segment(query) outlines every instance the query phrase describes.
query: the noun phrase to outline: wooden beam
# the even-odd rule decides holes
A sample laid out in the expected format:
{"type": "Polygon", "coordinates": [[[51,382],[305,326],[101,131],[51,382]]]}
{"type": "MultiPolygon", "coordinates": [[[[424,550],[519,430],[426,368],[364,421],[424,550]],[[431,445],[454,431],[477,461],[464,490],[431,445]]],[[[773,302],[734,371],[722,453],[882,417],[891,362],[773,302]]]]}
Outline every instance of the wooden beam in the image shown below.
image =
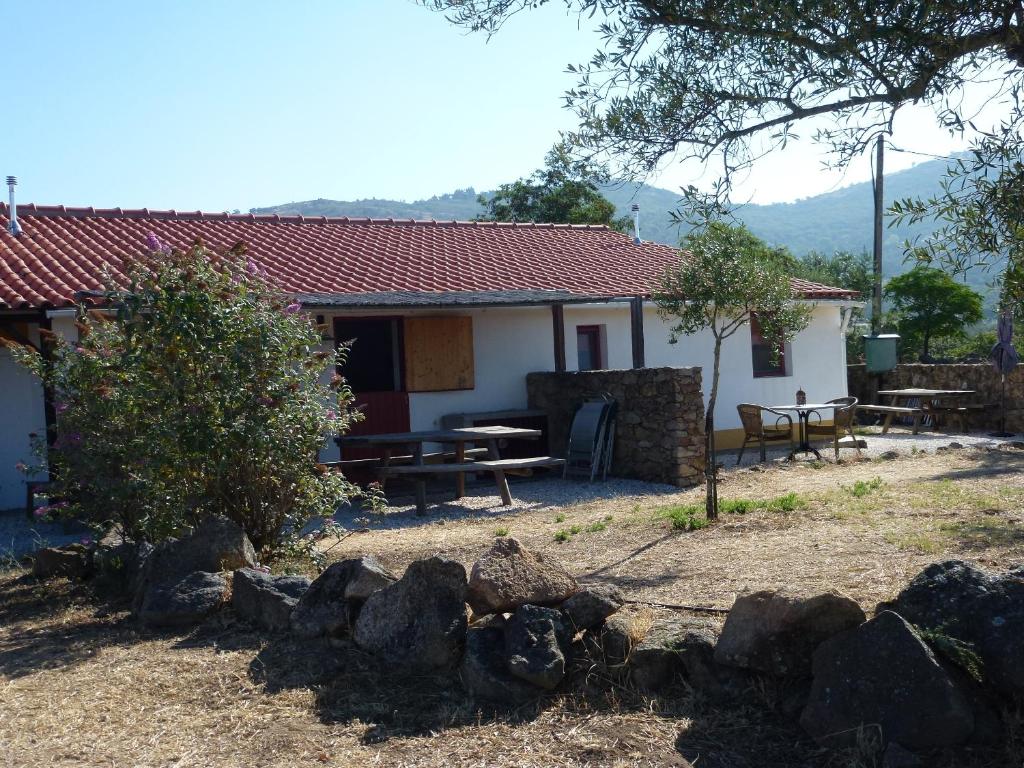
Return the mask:
{"type": "Polygon", "coordinates": [[[643,297],[637,296],[630,299],[630,310],[632,357],[633,368],[645,368],[645,357],[643,315],[643,297]]]}
{"type": "Polygon", "coordinates": [[[555,369],[556,372],[566,372],[564,308],[562,304],[551,304],[553,327],[553,337],[555,369]]]}

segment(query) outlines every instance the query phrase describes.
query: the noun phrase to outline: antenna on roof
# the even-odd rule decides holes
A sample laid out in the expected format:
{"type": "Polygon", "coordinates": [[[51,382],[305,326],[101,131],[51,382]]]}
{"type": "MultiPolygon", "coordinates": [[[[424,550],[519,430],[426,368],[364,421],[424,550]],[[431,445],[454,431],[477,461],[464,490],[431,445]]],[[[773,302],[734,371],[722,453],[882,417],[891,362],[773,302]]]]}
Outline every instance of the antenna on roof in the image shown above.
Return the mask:
{"type": "Polygon", "coordinates": [[[23,230],[17,220],[17,216],[15,196],[15,188],[17,184],[17,180],[15,176],[7,176],[7,182],[9,189],[9,200],[10,208],[8,230],[12,236],[19,236],[23,230]]]}
{"type": "Polygon", "coordinates": [[[640,208],[638,204],[635,203],[630,207],[633,215],[634,229],[634,244],[639,245],[642,243],[640,236],[639,215],[640,208]]]}

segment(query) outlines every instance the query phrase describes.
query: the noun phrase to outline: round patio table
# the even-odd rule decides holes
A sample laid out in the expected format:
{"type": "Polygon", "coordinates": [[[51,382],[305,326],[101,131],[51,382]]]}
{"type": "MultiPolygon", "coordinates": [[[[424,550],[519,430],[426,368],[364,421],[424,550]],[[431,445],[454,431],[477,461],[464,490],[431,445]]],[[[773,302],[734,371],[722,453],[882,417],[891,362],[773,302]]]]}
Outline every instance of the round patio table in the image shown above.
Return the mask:
{"type": "Polygon", "coordinates": [[[842,403],[809,403],[801,405],[794,404],[769,406],[773,410],[797,412],[799,425],[799,444],[789,455],[788,460],[795,460],[797,453],[812,453],[820,460],[822,455],[809,442],[807,431],[808,418],[811,413],[824,410],[834,410],[846,406],[842,403]]]}

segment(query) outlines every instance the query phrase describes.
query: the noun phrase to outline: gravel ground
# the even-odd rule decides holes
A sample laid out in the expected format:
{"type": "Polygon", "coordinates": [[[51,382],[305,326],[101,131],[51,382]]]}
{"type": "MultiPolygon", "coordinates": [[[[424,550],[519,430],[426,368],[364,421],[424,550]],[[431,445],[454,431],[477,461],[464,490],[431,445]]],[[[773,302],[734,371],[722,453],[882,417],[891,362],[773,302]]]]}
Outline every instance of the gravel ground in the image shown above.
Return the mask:
{"type": "MultiPolygon", "coordinates": [[[[1019,438],[993,438],[984,433],[958,434],[935,432],[924,432],[914,435],[908,430],[892,430],[883,436],[878,429],[869,427],[859,434],[859,438],[868,444],[860,450],[866,458],[876,458],[889,451],[896,451],[902,454],[921,452],[933,453],[939,448],[949,446],[952,441],[958,443],[963,447],[993,447],[1019,438]]],[[[756,444],[751,444],[744,453],[741,466],[749,466],[759,462],[759,454],[756,444]]],[[[815,443],[822,455],[822,459],[832,462],[835,455],[830,443],[815,443]]],[[[788,448],[782,449],[776,447],[768,449],[768,461],[784,460],[788,454],[788,448]]],[[[722,455],[726,470],[734,466],[738,451],[722,451],[722,455]]],[[[839,457],[846,459],[857,455],[853,448],[841,448],[839,457]]],[[[800,454],[798,460],[813,460],[813,454],[800,454]]]]}
{"type": "Polygon", "coordinates": [[[89,534],[87,527],[72,523],[52,523],[29,518],[22,509],[0,513],[0,560],[8,558],[16,559],[43,546],[58,546],[78,541],[89,534]]]}
{"type": "MultiPolygon", "coordinates": [[[[373,517],[372,528],[402,528],[470,517],[498,517],[515,512],[560,507],[609,499],[638,503],[649,499],[676,495],[681,490],[672,486],[633,480],[617,479],[592,483],[562,480],[559,476],[540,479],[509,479],[514,505],[504,508],[491,482],[468,487],[466,496],[458,500],[451,499],[450,483],[436,486],[436,492],[428,493],[428,516],[416,517],[412,498],[403,490],[388,500],[391,504],[382,517],[373,517]]],[[[965,448],[990,448],[1015,438],[993,438],[984,433],[960,434],[924,432],[914,436],[909,430],[893,430],[883,435],[870,429],[858,436],[868,444],[860,450],[866,459],[877,458],[891,450],[904,455],[932,453],[955,442],[965,448]]],[[[737,451],[720,451],[720,461],[726,474],[736,468],[737,451]]],[[[357,527],[360,513],[344,510],[335,517],[345,527],[357,527]]],[[[752,466],[760,460],[755,446],[746,450],[739,468],[752,466]]],[[[782,462],[786,460],[788,449],[768,449],[768,462],[782,462]]],[[[822,460],[830,463],[835,460],[831,445],[821,444],[822,460]]],[[[853,448],[842,448],[841,459],[857,458],[853,448]]],[[[808,462],[814,459],[813,454],[800,454],[797,462],[808,462]]]]}

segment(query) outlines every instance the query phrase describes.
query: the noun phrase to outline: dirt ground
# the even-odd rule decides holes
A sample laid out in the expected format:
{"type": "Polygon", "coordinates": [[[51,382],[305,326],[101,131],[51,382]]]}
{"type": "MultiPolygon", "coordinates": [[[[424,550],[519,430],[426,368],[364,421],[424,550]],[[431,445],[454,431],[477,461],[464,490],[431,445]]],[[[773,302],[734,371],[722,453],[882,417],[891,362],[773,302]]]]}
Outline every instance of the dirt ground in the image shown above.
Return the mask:
{"type": "MultiPolygon", "coordinates": [[[[138,630],[121,607],[96,604],[85,587],[62,581],[40,583],[19,571],[0,576],[0,766],[573,766],[683,766],[738,768],[769,766],[871,766],[864,754],[827,754],[808,742],[790,722],[772,713],[786,694],[767,683],[750,692],[749,701],[723,710],[687,689],[656,703],[614,686],[597,697],[552,697],[516,711],[495,713],[473,707],[452,677],[416,678],[385,669],[344,642],[332,647],[256,636],[226,611],[193,633],[172,635],[138,630]]],[[[877,601],[888,598],[927,563],[955,556],[997,569],[1024,561],[1024,453],[967,450],[891,460],[787,466],[728,474],[719,495],[741,509],[700,530],[674,530],[667,516],[673,507],[701,502],[701,490],[653,497],[626,498],[504,516],[425,522],[412,517],[350,537],[332,549],[332,558],[371,552],[398,572],[413,559],[440,553],[471,563],[498,534],[517,536],[527,547],[563,564],[585,581],[618,584],[635,600],[664,604],[728,608],[738,591],[783,585],[812,589],[838,588],[858,600],[869,613],[877,601]],[[788,504],[769,503],[790,494],[788,504]]],[[[935,758],[931,765],[1016,766],[1021,758],[1003,751],[935,758]]]]}

